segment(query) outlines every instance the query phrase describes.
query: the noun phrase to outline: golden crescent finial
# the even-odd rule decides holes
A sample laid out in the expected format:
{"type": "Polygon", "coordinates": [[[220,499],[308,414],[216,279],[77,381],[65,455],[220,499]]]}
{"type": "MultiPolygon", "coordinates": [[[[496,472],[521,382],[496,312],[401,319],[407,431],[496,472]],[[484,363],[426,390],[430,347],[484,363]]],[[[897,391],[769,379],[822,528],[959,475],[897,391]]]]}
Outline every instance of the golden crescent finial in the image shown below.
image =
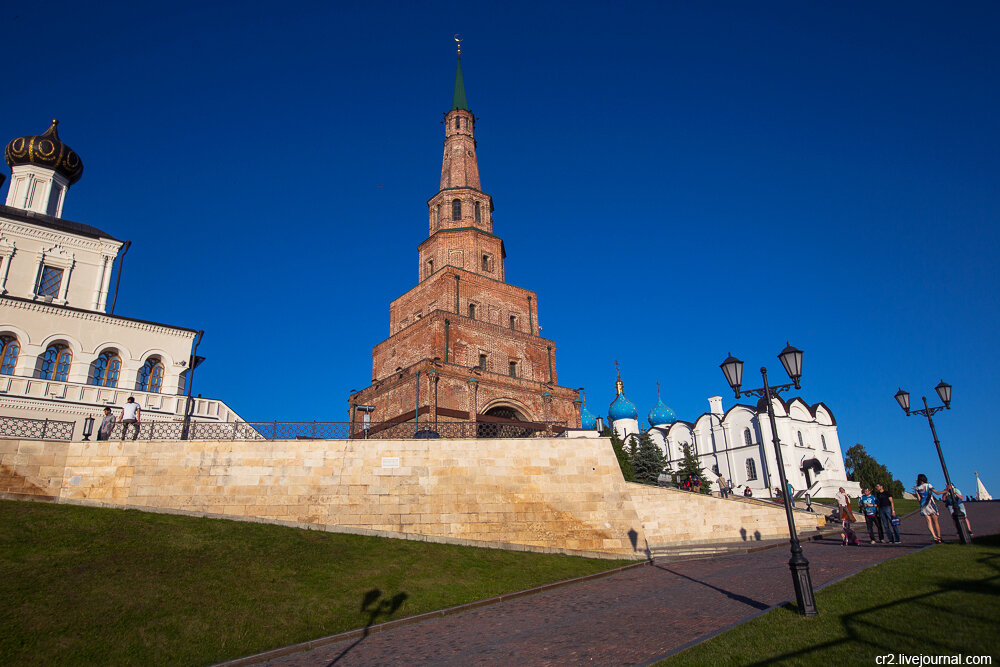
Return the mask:
{"type": "Polygon", "coordinates": [[[455,33],[453,37],[457,44],[457,52],[460,57],[461,54],[461,42],[464,40],[460,37],[460,33],[455,33]]]}

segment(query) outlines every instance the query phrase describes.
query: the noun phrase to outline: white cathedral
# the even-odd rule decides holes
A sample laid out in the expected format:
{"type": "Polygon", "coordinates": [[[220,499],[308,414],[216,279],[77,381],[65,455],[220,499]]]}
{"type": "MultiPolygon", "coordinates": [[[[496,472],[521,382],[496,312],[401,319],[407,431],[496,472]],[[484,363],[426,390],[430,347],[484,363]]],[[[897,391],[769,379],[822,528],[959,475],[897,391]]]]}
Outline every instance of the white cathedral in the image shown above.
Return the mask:
{"type": "Polygon", "coordinates": [[[200,332],[193,329],[107,313],[114,263],[119,258],[118,272],[129,244],[96,227],[62,218],[69,188],[82,178],[83,165],[79,156],[59,138],[55,119],[44,134],[15,137],[6,146],[4,157],[12,172],[5,205],[0,206],[0,414],[12,429],[13,420],[31,419],[75,422],[73,438],[79,439],[85,417],[100,418],[104,407],[120,407],[130,395],[140,404],[145,421],[180,421],[186,412],[199,421],[240,421],[236,413],[220,400],[186,396],[187,377],[200,359],[195,353],[200,332]]]}
{"type": "MultiPolygon", "coordinates": [[[[738,495],[749,487],[754,497],[772,497],[774,489],[780,486],[770,424],[763,397],[753,405],[736,403],[724,411],[720,395],[708,398],[709,411],[698,416],[693,422],[678,420],[673,410],[664,404],[658,394],[656,403],[647,415],[648,429],[640,429],[637,407],[624,395],[624,385],[619,374],[616,383],[616,396],[608,409],[608,424],[626,443],[645,430],[665,455],[673,470],[677,470],[687,447],[698,457],[700,464],[716,490],[718,477],[725,477],[738,495]]],[[[808,492],[811,497],[832,497],[842,486],[853,498],[861,494],[858,483],[847,480],[835,417],[823,402],[810,405],[798,396],[786,402],[780,398],[773,399],[773,407],[787,478],[798,497],[808,492]]],[[[586,429],[596,428],[599,420],[583,406],[581,413],[581,426],[586,429]]]]}

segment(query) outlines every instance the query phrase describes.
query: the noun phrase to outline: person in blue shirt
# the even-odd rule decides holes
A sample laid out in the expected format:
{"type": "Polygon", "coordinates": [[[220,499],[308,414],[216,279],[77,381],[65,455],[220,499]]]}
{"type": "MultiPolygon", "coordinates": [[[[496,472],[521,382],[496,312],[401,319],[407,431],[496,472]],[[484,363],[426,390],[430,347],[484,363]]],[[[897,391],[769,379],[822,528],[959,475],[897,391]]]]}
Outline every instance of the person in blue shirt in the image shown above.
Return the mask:
{"type": "Polygon", "coordinates": [[[884,543],[884,534],[882,525],[878,510],[878,502],[875,496],[871,492],[869,488],[864,488],[862,496],[859,499],[859,506],[864,515],[869,537],[872,544],[876,543],[874,528],[877,528],[878,534],[878,543],[884,543]]]}

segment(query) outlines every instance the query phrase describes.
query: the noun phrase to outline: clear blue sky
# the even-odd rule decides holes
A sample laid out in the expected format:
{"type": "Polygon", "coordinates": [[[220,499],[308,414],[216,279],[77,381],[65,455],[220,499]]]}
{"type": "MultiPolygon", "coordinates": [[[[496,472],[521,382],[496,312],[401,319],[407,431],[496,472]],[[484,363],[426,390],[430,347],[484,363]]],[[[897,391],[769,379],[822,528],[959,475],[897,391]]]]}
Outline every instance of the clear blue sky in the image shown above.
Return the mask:
{"type": "Polygon", "coordinates": [[[496,199],[495,231],[506,240],[508,281],[538,291],[543,334],[556,340],[560,385],[586,388],[590,410],[603,415],[614,396],[614,359],[620,359],[627,394],[646,416],[661,382],[664,401],[688,421],[706,410],[709,395],[734,403],[718,365],[729,351],[747,361],[747,385],[761,363],[784,379],[776,355],[788,340],[806,351],[802,398],[832,407],[845,449],[859,440],[909,487],[919,471],[943,484],[926,421],[903,416],[892,397],[900,384],[919,401],[942,377],[954,385],[953,410],[939,414],[937,426],[956,482],[971,493],[976,469],[994,493],[1000,491],[998,430],[990,420],[997,400],[998,246],[1000,4],[983,3],[559,3],[217,3],[6,3],[0,10],[5,39],[3,139],[44,131],[57,116],[61,135],[85,160],[85,176],[70,192],[64,215],[134,242],[126,261],[118,313],[206,330],[195,391],[224,399],[248,420],[343,420],[348,392],[371,381],[371,348],[388,334],[388,303],[417,282],[417,245],[427,234],[426,200],[437,190],[443,135],[440,119],[452,99],[455,32],[465,36],[463,66],[470,107],[476,114],[482,187],[496,199]]]}

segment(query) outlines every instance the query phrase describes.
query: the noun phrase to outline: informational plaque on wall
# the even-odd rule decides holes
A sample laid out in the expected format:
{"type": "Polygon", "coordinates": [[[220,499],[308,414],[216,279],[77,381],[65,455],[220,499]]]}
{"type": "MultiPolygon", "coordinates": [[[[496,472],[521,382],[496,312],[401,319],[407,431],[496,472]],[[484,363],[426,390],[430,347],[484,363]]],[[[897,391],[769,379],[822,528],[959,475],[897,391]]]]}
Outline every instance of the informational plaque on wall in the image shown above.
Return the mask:
{"type": "Polygon", "coordinates": [[[382,463],[381,467],[384,469],[389,468],[400,468],[400,457],[382,457],[382,463]]]}

